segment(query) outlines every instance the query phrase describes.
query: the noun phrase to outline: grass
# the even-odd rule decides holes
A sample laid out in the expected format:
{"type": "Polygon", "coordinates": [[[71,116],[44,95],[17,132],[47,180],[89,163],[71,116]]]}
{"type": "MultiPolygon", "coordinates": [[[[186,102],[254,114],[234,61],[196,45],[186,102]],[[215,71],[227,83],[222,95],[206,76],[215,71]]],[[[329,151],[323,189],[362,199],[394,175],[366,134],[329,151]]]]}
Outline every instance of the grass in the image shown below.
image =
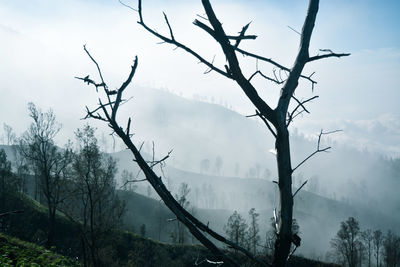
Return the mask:
{"type": "MultiPolygon", "coordinates": [[[[9,197],[8,202],[10,210],[24,210],[24,213],[10,216],[4,221],[8,226],[5,234],[0,234],[0,266],[81,266],[80,262],[73,259],[82,257],[80,243],[78,225],[69,221],[61,214],[57,214],[57,232],[55,238],[55,246],[50,251],[38,245],[44,244],[48,225],[46,208],[38,202],[23,194],[17,194],[9,197]],[[20,240],[32,242],[28,243],[20,240]]],[[[202,266],[212,266],[203,261],[207,259],[216,259],[209,250],[200,245],[187,245],[169,244],[151,240],[126,231],[114,231],[109,233],[99,252],[103,264],[108,267],[119,266],[175,266],[194,266],[196,262],[203,262],[202,266]]],[[[293,257],[287,266],[305,267],[336,266],[298,257],[293,257]]],[[[254,266],[245,257],[233,255],[242,266],[254,266]]]]}
{"type": "Polygon", "coordinates": [[[52,251],[36,245],[32,243],[22,241],[16,238],[5,235],[0,233],[0,266],[6,267],[11,266],[27,266],[34,267],[39,266],[48,266],[52,267],[65,266],[78,267],[82,265],[79,262],[74,260],[58,254],[52,251]]]}

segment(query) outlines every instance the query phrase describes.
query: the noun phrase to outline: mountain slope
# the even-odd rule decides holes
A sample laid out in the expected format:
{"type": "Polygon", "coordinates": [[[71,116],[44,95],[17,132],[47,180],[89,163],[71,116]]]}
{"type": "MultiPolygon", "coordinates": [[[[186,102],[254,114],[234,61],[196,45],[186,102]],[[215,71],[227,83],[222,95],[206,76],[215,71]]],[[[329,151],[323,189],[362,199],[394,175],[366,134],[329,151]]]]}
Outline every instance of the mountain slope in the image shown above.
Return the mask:
{"type": "Polygon", "coordinates": [[[7,235],[0,233],[0,265],[5,267],[8,266],[69,266],[74,267],[83,266],[75,260],[66,257],[58,254],[54,252],[43,248],[32,243],[22,241],[16,238],[13,238],[7,235]]]}

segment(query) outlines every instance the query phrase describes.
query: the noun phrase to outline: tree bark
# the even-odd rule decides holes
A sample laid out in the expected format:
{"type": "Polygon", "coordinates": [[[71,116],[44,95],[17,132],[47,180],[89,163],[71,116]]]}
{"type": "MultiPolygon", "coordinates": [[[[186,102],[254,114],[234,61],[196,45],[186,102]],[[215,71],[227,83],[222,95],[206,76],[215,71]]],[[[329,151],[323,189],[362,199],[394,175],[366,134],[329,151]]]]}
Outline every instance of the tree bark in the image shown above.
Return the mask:
{"type": "Polygon", "coordinates": [[[289,133],[286,127],[278,128],[276,142],[278,172],[279,180],[278,184],[280,193],[280,200],[278,230],[277,239],[275,243],[273,266],[285,266],[290,251],[292,236],[293,207],[292,186],[292,173],[290,152],[289,133]]]}

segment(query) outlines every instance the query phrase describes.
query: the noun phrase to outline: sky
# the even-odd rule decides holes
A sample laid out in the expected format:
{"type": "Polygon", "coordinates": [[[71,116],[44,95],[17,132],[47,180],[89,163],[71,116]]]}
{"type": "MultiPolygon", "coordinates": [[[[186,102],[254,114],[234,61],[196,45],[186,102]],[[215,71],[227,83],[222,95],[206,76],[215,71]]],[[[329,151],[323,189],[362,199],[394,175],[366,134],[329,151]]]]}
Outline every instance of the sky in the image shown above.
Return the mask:
{"type": "MultiPolygon", "coordinates": [[[[215,99],[215,103],[224,103],[244,115],[253,113],[254,109],[236,84],[215,73],[203,74],[206,68],[189,55],[166,44],[162,44],[137,24],[137,14],[114,0],[72,0],[62,1],[40,0],[0,0],[0,124],[6,123],[12,126],[19,135],[29,126],[27,106],[30,101],[45,110],[52,108],[63,125],[67,138],[73,138],[73,131],[83,123],[79,118],[83,117],[85,105],[94,106],[97,98],[95,92],[73,77],[88,75],[96,78],[96,70],[83,51],[84,43],[98,61],[109,84],[116,89],[126,77],[136,54],[139,58],[139,66],[134,81],[135,85],[166,89],[187,98],[199,95],[215,99]]],[[[313,92],[308,83],[302,81],[296,93],[298,97],[305,99],[316,94],[321,97],[308,106],[312,114],[300,118],[292,126],[310,137],[321,129],[344,129],[343,133],[335,137],[340,141],[391,156],[400,157],[400,112],[398,108],[400,97],[400,16],[400,3],[396,1],[356,0],[351,1],[321,1],[309,54],[317,54],[319,49],[329,48],[336,52],[349,52],[352,56],[339,59],[333,58],[309,64],[305,70],[305,74],[315,72],[314,78],[319,82],[313,92]]],[[[290,68],[298,50],[299,36],[287,26],[300,31],[306,13],[307,1],[220,0],[211,2],[226,31],[234,35],[248,22],[252,22],[248,33],[258,35],[257,40],[243,42],[243,48],[271,58],[290,68]]],[[[145,0],[143,4],[144,19],[150,27],[167,34],[168,30],[163,20],[162,10],[168,15],[176,38],[194,49],[211,61],[215,54],[215,63],[223,66],[225,59],[219,48],[210,37],[192,24],[197,14],[204,14],[200,1],[166,0],[145,0]]],[[[270,83],[260,80],[254,80],[259,92],[273,108],[279,95],[279,88],[270,83]]],[[[241,58],[242,68],[247,76],[255,71],[256,61],[246,58],[241,58]]],[[[272,73],[273,67],[259,63],[259,67],[266,73],[272,73]]],[[[125,1],[135,7],[136,1],[125,1]]]]}

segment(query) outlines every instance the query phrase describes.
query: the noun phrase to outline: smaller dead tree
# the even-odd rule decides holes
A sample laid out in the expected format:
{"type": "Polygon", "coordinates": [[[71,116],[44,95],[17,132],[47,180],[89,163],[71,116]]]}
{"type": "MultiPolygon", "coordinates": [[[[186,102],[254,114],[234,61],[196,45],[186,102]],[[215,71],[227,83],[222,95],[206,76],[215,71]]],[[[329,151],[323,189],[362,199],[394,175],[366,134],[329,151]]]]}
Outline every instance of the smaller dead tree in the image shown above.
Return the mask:
{"type": "Polygon", "coordinates": [[[259,215],[260,214],[255,211],[255,208],[251,208],[249,211],[249,218],[250,216],[249,226],[247,234],[247,239],[249,247],[253,254],[257,254],[257,245],[258,247],[260,240],[258,219],[259,215]]]}
{"type": "Polygon", "coordinates": [[[331,245],[333,249],[339,260],[344,262],[350,267],[355,267],[359,265],[360,259],[359,255],[360,245],[361,244],[360,239],[360,230],[359,223],[354,217],[350,217],[345,221],[341,223],[340,228],[335,237],[331,241],[331,245]]]}
{"type": "Polygon", "coordinates": [[[373,242],[374,256],[376,260],[376,266],[379,267],[380,265],[380,257],[382,253],[382,248],[384,240],[384,235],[383,235],[381,230],[378,229],[373,232],[373,242]]]}
{"type": "Polygon", "coordinates": [[[371,229],[367,229],[362,232],[361,233],[361,238],[363,243],[366,250],[367,257],[368,267],[371,267],[371,258],[372,252],[373,238],[373,234],[371,229]]]}
{"type": "Polygon", "coordinates": [[[122,127],[117,120],[117,114],[121,105],[127,101],[122,98],[125,90],[131,82],[136,70],[138,63],[138,59],[136,58],[126,81],[117,90],[110,90],[108,86],[105,82],[99,65],[89,52],[84,45],[84,50],[96,66],[100,78],[100,82],[96,82],[88,76],[84,77],[75,77],[90,85],[94,86],[97,92],[102,88],[103,94],[98,100],[98,106],[92,109],[86,108],[87,113],[85,118],[91,118],[105,122],[112,129],[113,133],[118,136],[132,153],[136,162],[144,174],[145,178],[180,222],[185,225],[192,235],[215,255],[217,261],[222,261],[231,266],[240,266],[230,257],[217,246],[215,244],[212,239],[219,241],[241,252],[260,266],[268,266],[268,264],[257,258],[251,252],[231,241],[214,231],[207,225],[201,222],[183,207],[178,202],[164,184],[161,177],[154,172],[154,166],[161,164],[170,157],[171,150],[166,156],[159,160],[146,161],[140,153],[141,147],[137,147],[132,140],[133,135],[131,129],[132,121],[130,117],[127,122],[126,127],[122,127]]]}
{"type": "MultiPolygon", "coordinates": [[[[188,194],[190,193],[190,189],[187,183],[181,183],[180,188],[179,186],[178,194],[174,195],[180,205],[185,209],[188,209],[190,202],[188,199],[188,194]]],[[[185,234],[186,228],[178,219],[177,221],[177,231],[178,243],[183,244],[185,243],[185,234]]]]}
{"type": "Polygon", "coordinates": [[[389,230],[385,236],[385,239],[383,243],[383,255],[384,261],[387,267],[394,267],[399,266],[400,262],[400,237],[390,230],[389,230]]]}
{"type": "Polygon", "coordinates": [[[248,226],[244,218],[236,211],[234,211],[234,213],[228,218],[228,222],[227,223],[224,227],[225,232],[229,238],[231,240],[237,244],[243,246],[247,245],[246,244],[246,234],[248,227],[248,226]]]}
{"type": "Polygon", "coordinates": [[[125,207],[123,202],[119,200],[116,191],[115,175],[117,171],[116,163],[114,159],[101,153],[95,135],[95,130],[87,124],[83,129],[79,129],[76,133],[76,137],[79,148],[74,157],[72,166],[71,193],[69,198],[65,202],[62,209],[69,219],[80,224],[83,260],[85,267],[90,262],[90,266],[103,266],[103,261],[99,253],[108,234],[119,226],[125,207]]]}
{"type": "Polygon", "coordinates": [[[17,140],[16,135],[11,126],[10,126],[5,123],[4,122],[3,127],[5,133],[6,143],[8,145],[12,145],[17,140]]]}
{"type": "Polygon", "coordinates": [[[68,177],[68,168],[72,159],[72,151],[68,146],[63,150],[57,147],[54,140],[62,126],[56,122],[56,117],[51,109],[45,113],[36,107],[33,103],[29,103],[28,107],[30,116],[34,120],[27,132],[25,132],[20,140],[19,151],[22,156],[32,165],[34,173],[38,175],[37,185],[40,192],[44,195],[46,204],[48,209],[49,223],[49,227],[47,239],[47,246],[52,246],[56,228],[56,211],[63,200],[62,189],[68,177]]]}
{"type": "Polygon", "coordinates": [[[16,211],[10,211],[7,203],[9,200],[11,195],[18,191],[18,177],[12,172],[11,163],[7,158],[6,152],[2,149],[0,149],[0,214],[0,231],[6,232],[9,226],[7,219],[8,215],[14,214],[16,211]]]}

